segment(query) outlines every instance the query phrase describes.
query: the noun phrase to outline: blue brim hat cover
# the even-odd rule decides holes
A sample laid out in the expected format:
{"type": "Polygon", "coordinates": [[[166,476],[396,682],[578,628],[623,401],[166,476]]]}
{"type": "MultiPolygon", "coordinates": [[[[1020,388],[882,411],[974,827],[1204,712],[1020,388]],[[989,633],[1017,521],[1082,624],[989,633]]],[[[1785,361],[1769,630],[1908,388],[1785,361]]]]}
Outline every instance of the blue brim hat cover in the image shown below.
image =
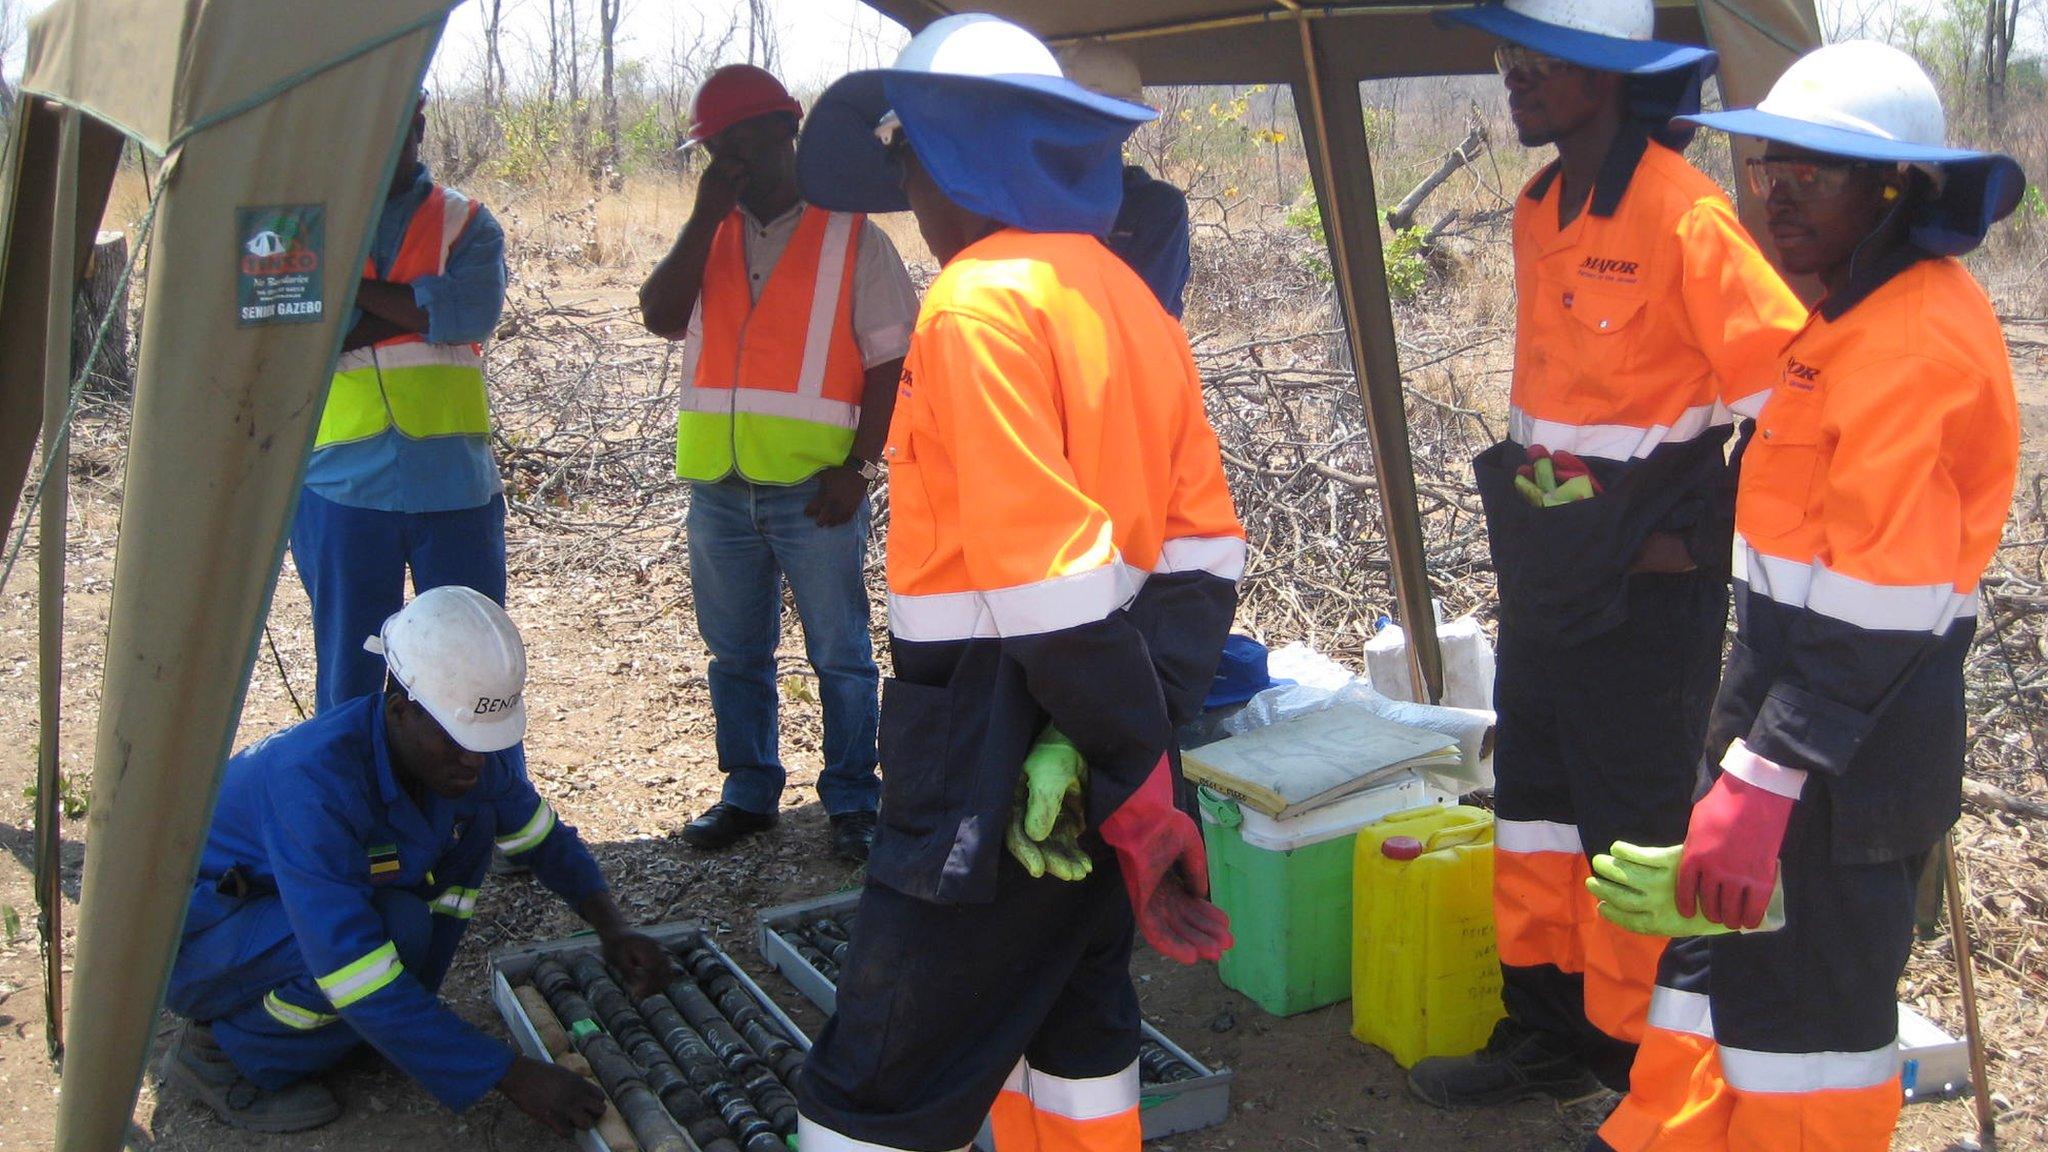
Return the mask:
{"type": "Polygon", "coordinates": [[[1942,172],[1941,191],[1931,200],[1916,205],[1909,221],[1909,238],[1915,246],[1938,255],[1962,255],[1981,244],[1990,226],[2013,212],[2027,188],[2024,172],[2014,158],[2001,154],[1919,144],[1752,109],[1743,109],[1684,117],[1689,124],[1780,143],[1828,155],[1872,162],[1930,166],[1942,172]]]}
{"type": "Polygon", "coordinates": [[[1267,646],[1247,636],[1232,633],[1226,639],[1210,689],[1204,700],[1203,707],[1205,711],[1244,703],[1269,687],[1294,685],[1294,680],[1270,677],[1267,646]]]}
{"type": "Polygon", "coordinates": [[[1690,124],[1671,121],[1700,111],[1702,84],[1718,69],[1718,55],[1709,48],[1652,40],[1635,40],[1597,34],[1537,20],[1496,3],[1439,12],[1438,21],[1467,26],[1580,67],[1625,75],[1629,116],[1654,138],[1670,147],[1683,148],[1694,131],[1690,124]]]}
{"type": "Polygon", "coordinates": [[[921,166],[948,198],[966,209],[1027,231],[1106,234],[1122,202],[1122,144],[1137,126],[1156,117],[1153,109],[1093,93],[1063,78],[1031,74],[981,76],[892,70],[853,73],[834,83],[816,103],[798,145],[797,176],[805,201],[830,210],[868,212],[906,211],[909,203],[873,129],[885,113],[893,109],[921,166]]]}

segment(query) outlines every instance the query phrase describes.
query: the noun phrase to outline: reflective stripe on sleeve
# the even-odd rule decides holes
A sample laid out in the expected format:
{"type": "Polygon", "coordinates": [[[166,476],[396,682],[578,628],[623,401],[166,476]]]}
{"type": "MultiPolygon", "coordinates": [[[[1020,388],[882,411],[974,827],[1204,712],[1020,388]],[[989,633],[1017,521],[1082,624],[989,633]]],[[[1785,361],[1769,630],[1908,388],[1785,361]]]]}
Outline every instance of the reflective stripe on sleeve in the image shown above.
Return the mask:
{"type": "Polygon", "coordinates": [[[1495,846],[1497,851],[1518,853],[1563,852],[1581,854],[1584,850],[1579,831],[1576,825],[1545,821],[1524,821],[1496,819],[1494,835],[1495,846]]]}
{"type": "Polygon", "coordinates": [[[326,1026],[337,1020],[338,1016],[306,1009],[283,1000],[275,990],[265,996],[262,1007],[276,1021],[297,1031],[312,1031],[326,1026]]]}
{"type": "Polygon", "coordinates": [[[1159,573],[1203,571],[1233,582],[1241,578],[1246,565],[1247,545],[1241,537],[1182,537],[1165,540],[1156,569],[1159,573]]]}
{"type": "Polygon", "coordinates": [[[451,886],[434,899],[430,905],[431,912],[465,920],[472,918],[479,893],[479,889],[451,886]]]}
{"type": "Polygon", "coordinates": [[[495,846],[506,855],[514,855],[532,850],[543,842],[555,825],[556,817],[551,807],[543,800],[525,825],[516,831],[495,838],[495,846]]]}
{"type": "Polygon", "coordinates": [[[403,970],[394,942],[388,941],[354,962],[317,979],[318,986],[337,1010],[344,1009],[392,983],[403,970]]]}
{"type": "Polygon", "coordinates": [[[1519,407],[1510,407],[1509,438],[1524,446],[1541,445],[1553,452],[1563,450],[1579,456],[1621,461],[1648,457],[1657,447],[1669,443],[1684,443],[1698,438],[1712,427],[1733,422],[1726,409],[1710,404],[1688,408],[1668,425],[1574,424],[1535,418],[1519,407]]]}
{"type": "Polygon", "coordinates": [[[1721,1046],[1719,1053],[1724,1078],[1735,1090],[1755,1094],[1797,1094],[1874,1087],[1885,1083],[1900,1073],[1895,1043],[1865,1052],[1775,1053],[1721,1046]]]}

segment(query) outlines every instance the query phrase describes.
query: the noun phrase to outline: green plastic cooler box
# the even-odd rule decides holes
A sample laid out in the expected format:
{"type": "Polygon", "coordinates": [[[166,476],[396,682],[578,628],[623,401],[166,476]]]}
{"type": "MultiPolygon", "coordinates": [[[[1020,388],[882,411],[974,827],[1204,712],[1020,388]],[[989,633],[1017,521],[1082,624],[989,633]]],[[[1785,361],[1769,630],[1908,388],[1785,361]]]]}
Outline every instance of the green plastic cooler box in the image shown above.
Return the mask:
{"type": "Polygon", "coordinates": [[[1284,820],[1267,817],[1205,787],[1198,791],[1214,902],[1229,915],[1236,945],[1222,956],[1218,972],[1225,985],[1247,996],[1272,1015],[1285,1017],[1350,998],[1354,839],[1357,830],[1389,813],[1428,804],[1449,804],[1456,799],[1430,787],[1419,777],[1408,773],[1395,781],[1284,820]]]}

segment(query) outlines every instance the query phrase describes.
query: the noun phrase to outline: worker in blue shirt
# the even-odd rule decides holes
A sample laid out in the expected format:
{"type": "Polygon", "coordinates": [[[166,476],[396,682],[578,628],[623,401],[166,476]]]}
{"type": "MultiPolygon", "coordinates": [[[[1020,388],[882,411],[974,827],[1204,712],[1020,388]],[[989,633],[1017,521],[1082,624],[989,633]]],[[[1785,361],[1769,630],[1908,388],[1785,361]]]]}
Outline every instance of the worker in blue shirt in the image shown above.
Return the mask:
{"type": "Polygon", "coordinates": [[[506,588],[505,509],[501,479],[491,453],[481,345],[496,329],[506,290],[503,232],[489,210],[455,190],[434,182],[418,157],[425,126],[423,94],[398,158],[315,440],[291,533],[292,556],[311,600],[317,664],[317,711],[378,690],[385,672],[359,643],[404,603],[407,569],[416,592],[451,583],[475,588],[502,605],[506,588]]]}
{"type": "MultiPolygon", "coordinates": [[[[1186,196],[1179,188],[1152,175],[1142,165],[1126,164],[1122,172],[1122,202],[1104,243],[1142,278],[1168,313],[1178,320],[1183,314],[1185,290],[1191,277],[1190,220],[1186,196]]],[[[1058,53],[1057,62],[1067,78],[1095,93],[1135,104],[1144,104],[1140,71],[1127,54],[1104,43],[1088,41],[1069,46],[1058,53]]]]}
{"type": "Polygon", "coordinates": [[[231,1126],[262,1132],[293,1132],[326,1123],[341,1112],[333,1093],[313,1078],[365,1041],[451,1109],[461,1111],[494,1087],[559,1135],[596,1123],[605,1101],[593,1083],[558,1067],[523,1056],[461,1019],[436,994],[474,909],[493,845],[532,872],[594,927],[605,958],[641,997],[667,984],[672,965],[659,943],[630,930],[588,849],[529,784],[520,750],[525,728],[523,643],[503,609],[472,588],[445,586],[421,594],[363,644],[386,665],[389,687],[333,707],[236,755],[227,765],[166,995],[167,1005],[185,1020],[166,1059],[165,1077],[189,1090],[231,1126]]]}

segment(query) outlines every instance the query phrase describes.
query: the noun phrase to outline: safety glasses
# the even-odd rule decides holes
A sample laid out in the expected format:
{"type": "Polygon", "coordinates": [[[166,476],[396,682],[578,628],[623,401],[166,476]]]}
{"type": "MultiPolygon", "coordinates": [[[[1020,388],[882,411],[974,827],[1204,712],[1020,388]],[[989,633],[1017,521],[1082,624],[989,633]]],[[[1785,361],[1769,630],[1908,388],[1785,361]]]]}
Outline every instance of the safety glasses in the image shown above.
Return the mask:
{"type": "Polygon", "coordinates": [[[1502,77],[1517,73],[1532,81],[1539,81],[1572,66],[1566,61],[1516,44],[1503,44],[1496,47],[1494,57],[1497,70],[1502,77]]]}
{"type": "Polygon", "coordinates": [[[1751,158],[1746,161],[1747,184],[1754,195],[1767,198],[1781,186],[1791,198],[1802,201],[1833,198],[1845,190],[1857,171],[1874,167],[1869,163],[1841,158],[1751,158]]]}

